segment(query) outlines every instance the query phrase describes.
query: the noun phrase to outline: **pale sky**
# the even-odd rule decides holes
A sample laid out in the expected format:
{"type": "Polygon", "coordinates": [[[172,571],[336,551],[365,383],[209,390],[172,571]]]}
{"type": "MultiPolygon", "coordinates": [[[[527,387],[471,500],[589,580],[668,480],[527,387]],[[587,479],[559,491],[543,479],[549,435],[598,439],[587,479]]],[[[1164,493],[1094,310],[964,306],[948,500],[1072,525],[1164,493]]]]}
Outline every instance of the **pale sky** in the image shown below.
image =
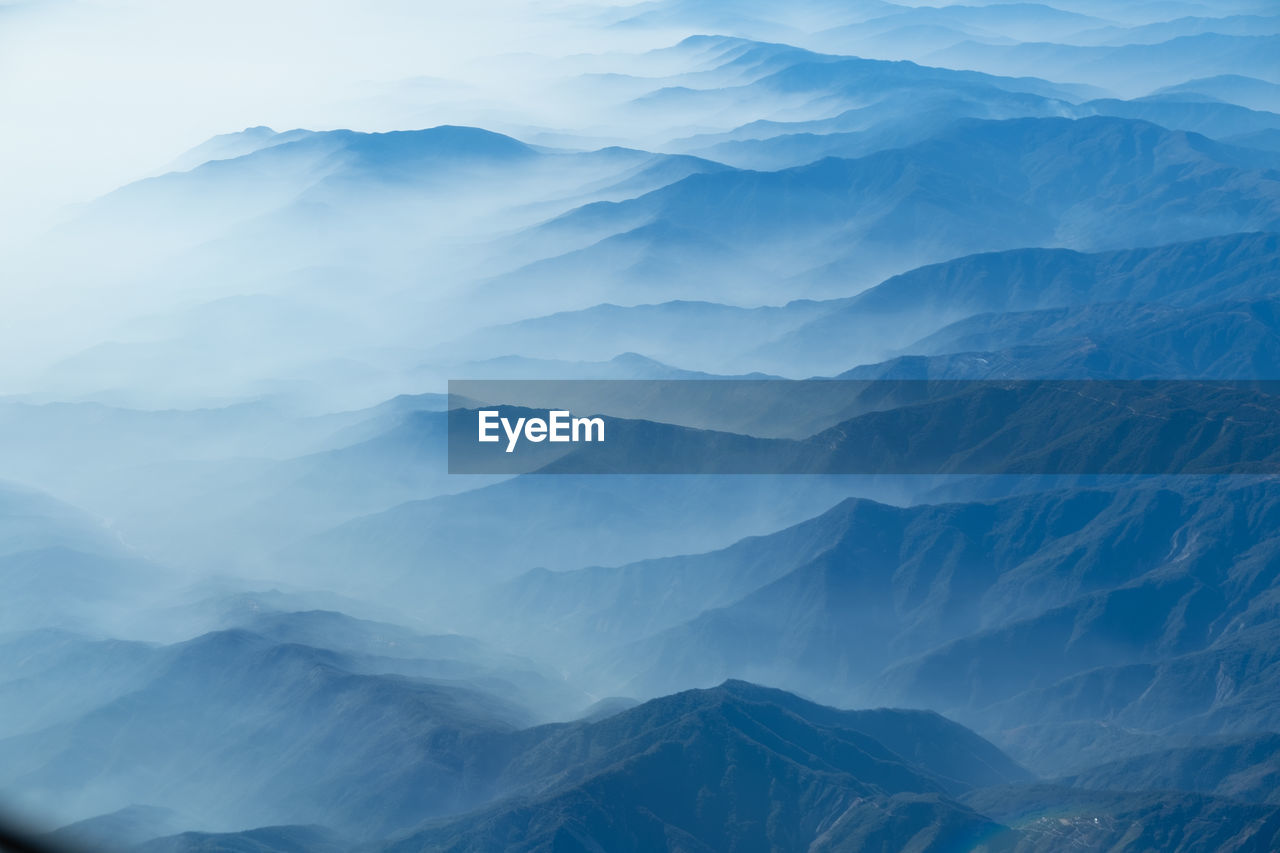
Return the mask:
{"type": "MultiPolygon", "coordinates": [[[[484,78],[487,65],[475,60],[511,52],[535,52],[556,55],[597,49],[599,35],[571,23],[577,12],[560,12],[564,4],[487,0],[453,3],[401,0],[64,0],[6,3],[0,0],[0,106],[5,132],[0,135],[0,223],[8,242],[22,239],[66,205],[88,200],[131,180],[160,170],[177,155],[211,136],[263,123],[280,130],[296,127],[383,130],[451,121],[447,105],[432,105],[431,84],[419,85],[409,100],[389,95],[393,83],[416,77],[484,78]]],[[[501,81],[488,80],[490,91],[502,91],[501,81]]]]}

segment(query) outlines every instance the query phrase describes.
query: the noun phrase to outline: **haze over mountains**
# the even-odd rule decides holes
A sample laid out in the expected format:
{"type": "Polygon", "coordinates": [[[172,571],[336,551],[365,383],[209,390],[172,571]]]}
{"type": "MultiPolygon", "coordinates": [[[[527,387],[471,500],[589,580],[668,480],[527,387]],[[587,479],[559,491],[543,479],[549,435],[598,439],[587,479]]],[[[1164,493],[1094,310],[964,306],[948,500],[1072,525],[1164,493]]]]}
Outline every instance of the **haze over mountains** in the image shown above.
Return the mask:
{"type": "MultiPolygon", "coordinates": [[[[0,417],[0,813],[52,844],[144,853],[562,850],[1060,851],[1272,849],[1280,844],[1280,494],[1269,476],[903,476],[914,461],[957,472],[975,457],[1018,471],[1056,451],[1144,464],[1168,450],[1167,411],[1077,410],[1002,422],[1012,380],[1280,380],[1280,17],[1268,2],[849,3],[654,2],[537,10],[516,54],[461,44],[447,79],[396,47],[463,28],[413,12],[350,26],[322,64],[282,37],[267,76],[222,87],[237,119],[197,146],[157,156],[147,176],[92,197],[5,252],[0,417]],[[449,411],[446,379],[772,380],[810,378],[996,380],[927,419],[896,398],[851,412],[827,400],[691,429],[621,380],[611,400],[646,471],[734,469],[728,448],[801,448],[815,459],[862,459],[869,476],[595,474],[582,454],[549,455],[539,474],[450,474],[447,433],[479,400],[449,411]],[[352,84],[302,123],[280,69],[352,84]],[[1072,445],[1055,432],[1070,420],[1108,429],[1106,447],[1072,445]],[[867,437],[888,424],[901,452],[867,451],[867,437]]],[[[37,44],[40,27],[97,28],[80,8],[31,3],[5,13],[37,44]]],[[[1276,400],[1263,387],[1253,405],[1215,413],[1268,439],[1276,400]]],[[[203,38],[193,20],[103,7],[101,17],[203,38]]],[[[1257,449],[1204,441],[1184,457],[1215,471],[1257,449]]],[[[152,132],[184,122],[187,106],[148,102],[152,132]]],[[[83,130],[82,158],[108,157],[83,130]]]]}

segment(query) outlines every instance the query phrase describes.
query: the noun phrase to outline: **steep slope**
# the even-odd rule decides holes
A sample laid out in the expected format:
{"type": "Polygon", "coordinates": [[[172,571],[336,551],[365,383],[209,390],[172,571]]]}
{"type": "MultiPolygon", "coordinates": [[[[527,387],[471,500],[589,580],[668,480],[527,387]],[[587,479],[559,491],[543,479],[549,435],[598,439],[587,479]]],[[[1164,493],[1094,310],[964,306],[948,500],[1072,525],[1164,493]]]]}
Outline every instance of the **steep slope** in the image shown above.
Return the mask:
{"type": "MultiPolygon", "coordinates": [[[[1088,254],[1056,249],[1028,249],[968,256],[898,274],[856,296],[826,300],[795,300],[784,305],[748,308],[705,302],[678,301],[630,306],[604,304],[485,329],[441,345],[435,357],[453,359],[484,354],[508,353],[537,358],[599,360],[623,350],[643,353],[665,362],[711,371],[751,369],[800,376],[827,374],[858,361],[874,362],[900,351],[923,354],[997,348],[1030,341],[1030,330],[983,337],[970,325],[955,325],[943,334],[943,327],[970,319],[970,324],[1035,325],[1041,321],[1067,324],[1049,314],[1018,317],[1010,314],[1104,303],[1134,303],[1135,318],[1154,310],[1153,304],[1188,308],[1273,298],[1269,270],[1280,261],[1280,247],[1274,234],[1237,234],[1145,249],[1088,254]],[[936,332],[943,338],[919,340],[936,332]],[[952,342],[963,337],[969,342],[962,346],[952,342]]],[[[1072,327],[1084,332],[1083,316],[1072,327]]]]}
{"type": "Polygon", "coordinates": [[[169,234],[185,242],[234,236],[247,242],[253,235],[237,228],[253,221],[252,230],[271,237],[298,237],[297,231],[373,215],[394,228],[394,220],[376,212],[377,204],[398,206],[401,217],[420,223],[423,205],[451,204],[455,216],[490,215],[525,204],[537,209],[556,198],[611,197],[650,190],[697,171],[723,168],[712,162],[616,147],[586,153],[534,148],[511,137],[480,128],[444,125],[420,130],[368,133],[346,130],[289,132],[289,140],[227,159],[210,160],[190,169],[132,183],[94,202],[67,228],[86,233],[115,221],[116,228],[104,232],[118,238],[133,231],[164,245],[169,234]],[[468,201],[457,196],[464,192],[476,196],[468,201]]]}
{"type": "MultiPolygon", "coordinates": [[[[331,447],[282,459],[266,459],[240,456],[198,464],[183,462],[149,466],[135,475],[136,480],[153,486],[122,501],[112,492],[94,494],[99,501],[114,502],[119,524],[139,543],[175,564],[194,564],[202,568],[235,563],[255,567],[262,555],[356,517],[391,508],[408,500],[425,499],[469,486],[447,478],[445,420],[443,411],[419,410],[416,403],[405,403],[406,411],[379,416],[369,412],[348,430],[335,430],[331,447]]],[[[274,428],[286,434],[293,428],[293,418],[279,417],[274,428]]]]}
{"type": "Polygon", "coordinates": [[[570,294],[591,294],[595,301],[636,302],[664,298],[717,298],[732,302],[768,301],[778,279],[790,277],[789,294],[808,296],[844,293],[900,270],[904,255],[921,262],[1025,245],[1062,245],[1089,250],[1186,240],[1237,231],[1280,228],[1280,179],[1269,154],[1226,146],[1193,134],[1168,131],[1143,122],[1101,117],[1077,120],[1039,119],[963,123],[925,142],[852,160],[831,159],[777,172],[732,172],[695,176],[627,202],[583,207],[551,224],[556,228],[641,242],[649,262],[686,268],[661,294],[636,292],[637,282],[625,276],[603,276],[584,259],[612,250],[609,237],[587,249],[494,279],[484,291],[544,312],[583,307],[580,296],[551,298],[547,292],[527,293],[530,284],[558,275],[570,294]],[[708,257],[688,250],[696,235],[696,244],[735,259],[727,271],[707,266],[697,294],[681,286],[708,257]]]}
{"type": "Polygon", "coordinates": [[[663,690],[663,685],[713,682],[728,675],[764,679],[830,696],[875,694],[877,701],[937,708],[988,731],[1009,732],[1008,743],[1048,768],[1079,757],[1060,737],[1080,721],[1116,724],[1133,733],[1179,731],[1187,734],[1276,730],[1277,723],[1263,698],[1273,683],[1274,528],[1275,489],[1265,482],[1209,482],[1171,490],[1154,487],[1036,494],[988,503],[892,508],[860,501],[827,516],[843,530],[834,548],[739,600],[608,657],[614,677],[632,677],[632,691],[663,690]],[[1021,726],[1041,726],[1036,736],[1019,737],[1021,726]],[[1240,686],[1239,693],[1220,689],[1223,677],[1240,686]]]}
{"type": "MultiPolygon", "coordinates": [[[[901,849],[951,850],[1000,832],[1000,826],[957,803],[956,797],[991,786],[1028,782],[1028,773],[979,736],[932,713],[900,710],[846,711],[818,705],[787,693],[742,682],[728,682],[713,689],[688,691],[654,700],[595,720],[487,734],[484,760],[467,759],[464,768],[437,766],[419,771],[420,778],[469,779],[468,788],[489,803],[470,813],[435,819],[378,843],[365,831],[343,838],[320,826],[275,825],[242,832],[189,832],[157,838],[150,834],[172,824],[173,814],[157,808],[130,808],[64,828],[55,837],[98,840],[115,828],[118,846],[143,853],[218,851],[285,853],[304,850],[536,850],[567,843],[572,849],[709,850],[773,847],[831,850],[861,849],[853,839],[875,838],[901,849]]],[[[350,784],[386,785],[370,770],[348,778],[350,784]]],[[[454,747],[451,738],[432,738],[437,751],[454,747]]],[[[438,806],[419,810],[418,820],[441,813],[438,806]]],[[[470,736],[455,746],[475,748],[478,739],[470,736]]],[[[304,801],[289,813],[302,814],[311,806],[304,801]]],[[[458,811],[456,795],[447,802],[458,811]]]]}
{"type": "Polygon", "coordinates": [[[372,134],[343,130],[290,134],[291,141],[260,148],[236,157],[203,162],[188,171],[171,173],[130,184],[98,200],[67,228],[86,237],[113,224],[105,233],[119,240],[133,230],[135,238],[148,234],[158,246],[189,245],[195,240],[215,237],[236,225],[298,201],[308,192],[316,194],[324,188],[355,190],[365,193],[403,181],[424,189],[442,181],[453,172],[482,169],[506,171],[539,158],[534,150],[509,137],[476,128],[444,126],[422,130],[372,134]],[[190,204],[192,197],[201,198],[201,205],[190,204]]]}
{"type": "Polygon", "coordinates": [[[155,676],[158,665],[155,646],[147,643],[93,638],[57,629],[43,629],[26,632],[6,632],[0,636],[0,733],[7,736],[31,732],[73,719],[103,704],[140,688],[155,676]]]}
{"type": "Polygon", "coordinates": [[[780,335],[834,309],[835,303],[799,300],[782,306],[747,308],[710,302],[680,301],[630,306],[603,304],[578,311],[558,313],[480,330],[441,347],[441,355],[453,358],[474,358],[480,355],[517,354],[526,357],[594,361],[610,358],[621,352],[635,352],[694,369],[713,370],[742,363],[735,358],[755,346],[755,342],[780,335]]]}
{"type": "Polygon", "coordinates": [[[1165,792],[1141,794],[1079,791],[1048,785],[1001,787],[978,792],[963,798],[967,805],[1019,829],[1015,849],[1019,853],[1055,853],[1079,849],[1130,851],[1159,850],[1174,853],[1196,853],[1226,850],[1270,850],[1280,841],[1280,810],[1270,807],[1194,795],[1165,792]]]}
{"type": "Polygon", "coordinates": [[[49,833],[45,837],[52,845],[74,849],[123,850],[157,838],[181,832],[190,819],[167,809],[143,806],[130,806],[111,813],[75,822],[49,833]]]}
{"type": "Polygon", "coordinates": [[[1219,75],[1213,77],[1194,79],[1158,90],[1155,94],[1171,93],[1175,94],[1188,93],[1207,96],[1231,103],[1239,104],[1252,109],[1276,112],[1280,111],[1280,84],[1258,79],[1236,75],[1219,75]]]}
{"type": "Polygon", "coordinates": [[[908,349],[934,355],[899,357],[880,364],[860,366],[841,375],[848,379],[915,379],[1090,378],[1165,379],[1169,378],[1266,379],[1280,378],[1280,303],[1269,301],[1228,303],[1190,310],[1119,302],[1082,308],[978,315],[945,328],[908,349]]]}
{"type": "Polygon", "coordinates": [[[727,133],[696,136],[679,142],[682,147],[735,167],[768,170],[805,165],[826,157],[854,158],[915,144],[949,130],[963,119],[994,119],[1108,116],[1150,122],[1171,130],[1195,132],[1231,144],[1268,150],[1267,145],[1251,145],[1249,139],[1274,132],[1280,125],[1280,115],[1222,102],[1203,96],[1170,94],[1129,100],[1095,99],[1078,105],[1021,93],[969,95],[926,91],[902,93],[902,104],[889,98],[824,119],[792,122],[757,121],[727,133]]]}
{"type": "MultiPolygon", "coordinates": [[[[1221,35],[1254,36],[1280,33],[1280,17],[1273,15],[1247,14],[1226,14],[1221,17],[1186,15],[1167,20],[1127,27],[1106,27],[1080,32],[1065,40],[1074,44],[1116,46],[1139,44],[1157,44],[1179,37],[1209,33],[1221,35]]],[[[1264,8],[1260,3],[1255,9],[1261,12],[1264,8]]]]}
{"type": "Polygon", "coordinates": [[[833,505],[861,485],[836,478],[783,482],[762,477],[528,477],[516,478],[467,492],[410,503],[347,523],[306,540],[282,555],[285,565],[364,596],[390,596],[393,602],[413,594],[427,612],[440,608],[438,617],[450,626],[467,615],[456,611],[450,597],[510,578],[535,567],[558,569],[626,562],[727,546],[738,539],[798,522],[833,505]]]}
{"type": "MultiPolygon", "coordinates": [[[[1267,614],[1275,595],[1267,591],[1242,619],[1246,626],[1212,639],[1202,648],[1171,656],[1151,655],[1152,660],[1134,660],[1136,646],[1139,656],[1150,625],[1140,627],[1128,637],[1128,651],[1116,659],[1054,681],[1050,677],[984,709],[980,714],[997,727],[1016,719],[1027,724],[1008,728],[996,739],[1028,763],[1054,773],[1082,773],[1104,762],[1193,743],[1194,736],[1221,733],[1244,737],[1276,730],[1276,715],[1272,701],[1280,674],[1273,649],[1280,632],[1267,614]]],[[[1013,630],[1024,635],[1043,626],[1029,623],[1013,630]]],[[[1131,598],[1141,602],[1150,592],[1140,589],[1131,598]]],[[[1169,616],[1171,626],[1184,619],[1179,612],[1169,616]]],[[[993,690],[997,694],[1009,688],[1008,683],[993,690]]],[[[1096,626],[1115,632],[1115,625],[1096,626]]]]}
{"type": "MultiPolygon", "coordinates": [[[[931,842],[912,849],[942,849],[981,837],[996,829],[987,819],[955,805],[929,773],[930,761],[953,755],[972,774],[1015,778],[1023,773],[987,744],[940,718],[903,712],[873,712],[875,727],[924,759],[919,765],[861,732],[862,714],[823,708],[775,691],[733,681],[713,690],[688,692],[656,700],[597,723],[571,726],[554,733],[519,761],[520,771],[547,759],[560,763],[570,754],[579,762],[516,799],[442,826],[427,828],[389,846],[388,850],[533,850],[559,843],[596,850],[717,850],[762,847],[848,849],[836,841],[845,831],[868,832],[866,823],[856,818],[873,804],[888,813],[876,816],[876,830],[886,842],[902,845],[922,834],[934,834],[931,842]],[[930,812],[928,822],[921,820],[920,809],[930,812]]],[[[962,790],[973,785],[973,775],[953,782],[962,790]]]]}
{"type": "MultiPolygon", "coordinates": [[[[362,405],[408,387],[423,340],[501,319],[457,292],[464,285],[572,248],[556,242],[503,238],[586,203],[630,198],[694,174],[727,168],[702,159],[616,147],[585,151],[533,148],[513,138],[477,128],[442,126],[420,130],[368,134],[346,130],[316,132],[233,157],[131,184],[89,205],[22,256],[19,278],[64,282],[78,288],[69,300],[75,334],[40,340],[40,357],[29,364],[43,388],[70,398],[111,393],[143,399],[150,407],[254,399],[266,394],[333,401],[338,384],[352,390],[343,406],[362,405]],[[81,288],[86,265],[93,266],[97,290],[81,288]],[[224,350],[228,339],[240,341],[234,351],[224,350]]],[[[32,305],[33,323],[47,320],[47,310],[32,305]]]]}
{"type": "Polygon", "coordinates": [[[277,643],[328,649],[343,654],[345,668],[353,672],[374,675],[394,674],[427,679],[474,689],[506,700],[528,710],[531,719],[559,719],[589,703],[589,697],[529,658],[507,653],[471,637],[454,634],[426,635],[394,624],[357,619],[335,611],[264,612],[235,625],[277,643]]]}
{"type": "Polygon", "coordinates": [[[72,630],[117,630],[128,633],[128,618],[120,612],[126,603],[141,603],[162,595],[175,581],[165,571],[122,544],[109,528],[86,513],[43,494],[0,483],[0,585],[6,590],[0,605],[0,622],[8,632],[55,626],[72,630]]]}
{"type": "Polygon", "coordinates": [[[1223,141],[1231,137],[1280,128],[1280,113],[1253,110],[1237,105],[1218,102],[1214,100],[1194,100],[1187,96],[1169,95],[1153,96],[1127,101],[1103,99],[1083,103],[1074,111],[1074,115],[1103,115],[1147,121],[1172,129],[1195,132],[1223,141]]]}
{"type": "Polygon", "coordinates": [[[1062,80],[1070,80],[1102,86],[1128,97],[1141,95],[1159,87],[1177,84],[1186,79],[1188,65],[1202,76],[1235,75],[1255,77],[1274,82],[1280,82],[1272,61],[1280,35],[1225,35],[1214,32],[1179,36],[1153,44],[1127,44],[1115,46],[1073,46],[1049,42],[1018,44],[984,44],[969,40],[924,57],[926,61],[949,67],[971,68],[994,74],[1014,75],[1032,73],[1062,80]]]}
{"type": "Polygon", "coordinates": [[[1214,795],[1253,802],[1277,803],[1280,778],[1280,734],[1263,734],[1246,737],[1214,740],[1196,745],[1143,754],[1104,763],[1062,780],[1062,784],[1077,788],[1130,791],[1159,790],[1175,790],[1214,795]]]}
{"type": "Polygon", "coordinates": [[[520,637],[533,648],[571,659],[599,654],[600,649],[634,640],[678,624],[707,609],[725,605],[821,554],[836,542],[842,526],[831,517],[853,509],[853,504],[843,503],[830,512],[773,535],[750,537],[722,550],[699,555],[662,558],[612,568],[598,567],[556,572],[540,569],[529,572],[484,593],[484,601],[503,616],[485,627],[507,641],[520,637]]]}
{"type": "Polygon", "coordinates": [[[275,826],[235,833],[205,833],[189,832],[153,839],[128,849],[137,853],[219,853],[223,851],[238,853],[347,853],[352,847],[351,841],[319,826],[275,826]]]}
{"type": "Polygon", "coordinates": [[[278,644],[244,631],[225,631],[164,649],[157,673],[141,687],[69,721],[0,742],[6,787],[10,800],[38,814],[77,816],[106,812],[138,801],[176,809],[206,824],[266,825],[288,820],[318,822],[365,833],[388,832],[434,814],[469,807],[484,798],[473,783],[486,775],[486,740],[528,721],[524,711],[475,689],[401,677],[364,675],[341,654],[305,646],[278,644]]]}
{"type": "Polygon", "coordinates": [[[877,361],[908,348],[918,340],[950,324],[978,314],[1037,310],[1107,302],[1158,303],[1181,307],[1201,306],[1228,301],[1270,298],[1275,294],[1270,271],[1280,260],[1280,238],[1273,234],[1247,234],[1218,237],[1152,248],[1086,254],[1060,249],[1030,249],[973,255],[922,267],[890,278],[827,313],[760,347],[750,364],[785,364],[802,375],[831,374],[833,365],[877,361]]]}
{"type": "Polygon", "coordinates": [[[1011,3],[986,6],[951,5],[947,6],[906,8],[856,24],[847,25],[820,34],[824,39],[857,40],[889,35],[903,29],[944,28],[957,34],[957,41],[967,36],[999,40],[1036,41],[1055,35],[1098,27],[1106,23],[1102,19],[1036,3],[1011,3]]]}

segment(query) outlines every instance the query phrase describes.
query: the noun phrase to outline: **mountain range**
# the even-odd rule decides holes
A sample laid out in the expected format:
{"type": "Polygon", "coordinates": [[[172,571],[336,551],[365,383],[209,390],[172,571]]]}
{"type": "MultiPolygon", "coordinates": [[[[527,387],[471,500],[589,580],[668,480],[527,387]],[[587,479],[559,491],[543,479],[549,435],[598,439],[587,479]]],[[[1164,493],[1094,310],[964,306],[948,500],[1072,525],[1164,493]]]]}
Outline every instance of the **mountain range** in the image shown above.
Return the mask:
{"type": "MultiPolygon", "coordinates": [[[[1201,849],[1212,844],[1263,847],[1276,839],[1276,808],[1188,794],[1176,797],[1090,792],[1038,783],[986,741],[933,714],[891,710],[848,712],[813,704],[789,694],[731,680],[715,688],[683,692],[595,721],[531,729],[498,738],[492,771],[517,792],[471,814],[430,822],[377,846],[388,851],[583,848],[604,843],[617,850],[681,849],[714,850],[758,845],[825,850],[893,849],[1002,851],[1063,849],[1064,843],[1161,843],[1172,840],[1178,849],[1201,849]],[[1172,835],[1158,827],[1174,808],[1183,819],[1172,835]]],[[[306,826],[277,826],[235,833],[184,833],[117,848],[142,851],[245,850],[259,851],[346,850],[350,842],[333,832],[306,826]]],[[[163,824],[166,811],[133,809],[62,831],[62,836],[95,839],[94,829],[163,824]]]]}
{"type": "Polygon", "coordinates": [[[1265,851],[1280,848],[1280,526],[1278,380],[1280,376],[1280,16],[1268,0],[1086,0],[909,6],[889,0],[650,0],[625,5],[331,8],[303,17],[258,10],[31,3],[5,10],[16,170],[0,270],[0,821],[54,849],[141,853],[474,853],[567,851],[1028,853],[1265,851]],[[531,418],[554,406],[604,418],[608,442],[472,444],[478,409],[531,418]],[[36,220],[76,186],[93,189],[45,229],[36,220]]]}

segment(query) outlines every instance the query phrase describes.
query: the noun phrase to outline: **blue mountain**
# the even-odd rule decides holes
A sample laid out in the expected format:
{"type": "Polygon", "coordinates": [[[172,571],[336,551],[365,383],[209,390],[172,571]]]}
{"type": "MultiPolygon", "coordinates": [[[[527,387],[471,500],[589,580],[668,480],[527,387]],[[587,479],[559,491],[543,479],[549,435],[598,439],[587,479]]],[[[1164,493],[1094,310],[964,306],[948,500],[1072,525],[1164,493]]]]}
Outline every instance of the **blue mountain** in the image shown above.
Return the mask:
{"type": "Polygon", "coordinates": [[[281,552],[280,561],[313,579],[322,578],[335,589],[358,590],[363,597],[389,601],[430,592],[422,601],[423,613],[454,624],[465,616],[450,604],[454,595],[473,592],[536,567],[568,568],[701,551],[725,546],[740,538],[797,522],[827,508],[859,486],[836,478],[782,482],[766,477],[672,477],[522,476],[470,491],[408,503],[334,527],[281,552]],[[510,536],[507,526],[510,518],[521,518],[522,536],[510,536]]]}
{"type": "Polygon", "coordinates": [[[1128,27],[1105,27],[1079,32],[1064,40],[1074,44],[1118,46],[1140,44],[1156,44],[1180,37],[1205,34],[1244,36],[1275,35],[1280,33],[1280,15],[1231,14],[1221,17],[1195,16],[1189,15],[1168,20],[1128,27]]]}
{"type": "Polygon", "coordinates": [[[712,690],[692,691],[658,699],[603,720],[548,732],[506,772],[539,773],[543,778],[520,797],[457,820],[425,828],[385,847],[390,851],[427,850],[542,849],[563,838],[612,850],[731,849],[747,846],[807,847],[819,841],[830,849],[860,849],[852,839],[877,834],[887,843],[899,843],[925,832],[934,839],[934,849],[974,842],[998,828],[946,796],[992,779],[1022,777],[1026,773],[980,739],[934,715],[900,711],[840,712],[746,683],[730,681],[712,690]],[[564,768],[564,756],[581,756],[564,768]]]}
{"type": "MultiPolygon", "coordinates": [[[[891,278],[843,303],[830,303],[835,309],[759,347],[752,364],[772,364],[776,372],[830,373],[832,364],[878,361],[893,353],[908,350],[922,338],[969,317],[1108,303],[1158,303],[1179,308],[1200,308],[1228,301],[1250,301],[1270,298],[1270,270],[1280,257],[1280,244],[1275,235],[1264,233],[1218,237],[1153,248],[1087,254],[1061,249],[1036,249],[980,254],[927,266],[891,278]]],[[[930,354],[927,343],[919,352],[930,354]]]]}
{"type": "MultiPolygon", "coordinates": [[[[1280,198],[1271,155],[1223,145],[1198,136],[1122,119],[1096,118],[1079,120],[1037,119],[964,123],[923,143],[854,160],[827,159],[807,166],[766,173],[743,171],[694,176],[628,202],[583,207],[553,223],[557,232],[618,233],[591,248],[509,274],[491,283],[487,292],[512,298],[538,282],[556,279],[570,295],[588,288],[595,301],[652,301],[653,281],[629,275],[602,276],[590,259],[611,259],[611,240],[624,240],[650,264],[681,271],[662,295],[675,298],[715,296],[736,303],[760,301],[779,278],[788,278],[789,294],[847,292],[891,273],[904,252],[921,261],[1031,244],[1090,249],[1172,242],[1234,231],[1280,229],[1280,198]],[[699,264],[704,272],[697,294],[687,292],[699,264]],[[1121,150],[1143,154],[1118,157],[1121,150]]],[[[572,298],[539,294],[544,310],[583,307],[565,303],[572,298]]]]}
{"type": "Polygon", "coordinates": [[[1063,785],[1094,790],[1135,791],[1172,788],[1181,791],[1213,795],[1251,802],[1275,802],[1280,770],[1280,735],[1268,733],[1248,736],[1200,739],[1193,745],[1171,748],[1106,762],[1062,780],[1063,785]]]}
{"type": "Polygon", "coordinates": [[[468,684],[385,674],[366,674],[349,655],[291,643],[279,643],[245,630],[228,630],[162,648],[145,683],[78,716],[2,742],[7,790],[21,792],[23,807],[48,815],[108,812],[138,801],[176,809],[207,825],[267,825],[295,820],[366,832],[389,832],[429,816],[474,805],[483,795],[463,784],[470,767],[483,767],[483,739],[530,723],[526,710],[468,684]]]}
{"type": "Polygon", "coordinates": [[[1236,848],[1264,850],[1276,846],[1275,814],[1272,808],[1226,799],[1168,792],[1137,794],[1081,791],[1045,784],[1015,787],[1003,786],[980,791],[962,798],[967,805],[1021,828],[1017,850],[1061,851],[1075,849],[1156,849],[1176,851],[1218,850],[1236,848]]]}
{"type": "Polygon", "coordinates": [[[136,602],[167,593],[173,584],[154,563],[124,545],[90,515],[43,494],[0,483],[0,582],[7,592],[0,602],[0,622],[10,631],[55,627],[77,630],[127,630],[128,620],[120,611],[126,602],[136,602]]]}
{"type": "MultiPolygon", "coordinates": [[[[1280,462],[1280,397],[1214,382],[1029,384],[1010,377],[1280,379],[1280,20],[1273,0],[1095,0],[908,6],[886,0],[650,0],[558,15],[592,53],[556,58],[555,28],[535,28],[539,57],[509,56],[470,69],[492,83],[449,105],[421,78],[373,83],[365,107],[416,116],[482,110],[486,124],[373,133],[256,127],[211,138],[159,173],[74,210],[50,235],[2,259],[14,287],[9,396],[0,406],[0,798],[56,845],[134,853],[495,853],[499,851],[1052,853],[1280,850],[1280,486],[1272,476],[1221,476],[1247,453],[1280,462]],[[537,445],[509,474],[449,474],[445,434],[474,411],[445,405],[442,380],[460,376],[607,378],[608,446],[537,445]],[[921,399],[922,383],[827,383],[735,383],[770,404],[745,414],[732,400],[693,420],[684,415],[722,380],[783,377],[998,379],[921,399]],[[612,462],[652,472],[714,469],[709,475],[602,474],[612,462]],[[736,475],[756,461],[810,476],[736,475]]],[[[90,133],[68,180],[107,157],[90,133]]]]}
{"type": "MultiPolygon", "coordinates": [[[[631,691],[662,690],[663,683],[712,683],[724,677],[749,675],[834,697],[874,690],[879,701],[939,708],[978,728],[1045,772],[1152,751],[1161,738],[1275,731],[1274,710],[1261,699],[1274,686],[1264,677],[1276,628],[1267,606],[1275,579],[1267,567],[1275,544],[1269,518],[1276,497],[1268,483],[1057,491],[987,502],[896,508],[863,501],[846,502],[803,528],[776,534],[779,548],[786,539],[827,544],[796,568],[784,564],[776,576],[753,569],[748,555],[774,547],[769,539],[741,549],[736,558],[760,587],[743,595],[728,582],[688,587],[707,607],[698,617],[606,654],[601,677],[631,679],[631,691]],[[1237,692],[1218,689],[1223,677],[1240,686],[1237,692]]],[[[570,604],[580,577],[530,577],[538,600],[559,607],[551,592],[559,585],[570,604]]],[[[661,575],[653,588],[630,583],[632,606],[662,600],[661,575]]],[[[628,573],[600,571],[595,586],[620,582],[628,573]]],[[[620,611],[603,608],[597,618],[626,626],[620,611]]],[[[726,551],[705,563],[736,559],[726,551]]]]}
{"type": "Polygon", "coordinates": [[[1010,2],[988,5],[952,5],[936,7],[925,6],[903,9],[859,23],[842,26],[818,34],[824,43],[836,44],[874,40],[880,38],[892,41],[904,31],[928,28],[945,29],[957,35],[952,44],[967,38],[1024,41],[1041,41],[1066,33],[1094,28],[1106,23],[1103,19],[1043,4],[1010,2]]]}
{"type": "Polygon", "coordinates": [[[351,849],[352,843],[338,834],[319,826],[274,826],[233,833],[213,833],[187,832],[159,837],[128,848],[139,853],[206,853],[225,850],[237,853],[343,853],[351,849]]]}
{"type": "Polygon", "coordinates": [[[1109,303],[1081,308],[979,315],[945,328],[909,348],[931,355],[902,356],[883,363],[858,367],[840,375],[847,379],[876,379],[1117,378],[1146,379],[1174,378],[1267,379],[1280,377],[1280,304],[1269,300],[1254,302],[1229,302],[1203,308],[1185,309],[1127,303],[1109,303]]]}
{"type": "Polygon", "coordinates": [[[1190,80],[1157,90],[1154,94],[1177,94],[1186,93],[1208,97],[1258,110],[1280,112],[1280,83],[1236,75],[1218,75],[1211,77],[1190,80]]]}
{"type": "Polygon", "coordinates": [[[1202,34],[1181,36],[1154,44],[1126,44],[1118,46],[1075,46],[1048,42],[1007,45],[993,45],[970,41],[943,49],[925,58],[929,62],[951,67],[973,68],[995,74],[1023,74],[1032,72],[1054,78],[1105,86],[1121,96],[1138,96],[1164,86],[1175,85],[1185,80],[1189,66],[1202,76],[1234,75],[1254,77],[1279,83],[1272,59],[1280,35],[1229,35],[1207,32],[1202,34]]]}
{"type": "Polygon", "coordinates": [[[1076,108],[1074,115],[1104,115],[1149,121],[1167,128],[1196,132],[1224,141],[1239,136],[1280,128],[1280,113],[1254,110],[1234,104],[1170,94],[1148,96],[1127,101],[1112,99],[1102,99],[1085,102],[1076,108]]]}
{"type": "Polygon", "coordinates": [[[834,309],[833,304],[809,300],[796,300],[783,306],[747,308],[702,301],[679,301],[631,306],[603,304],[577,311],[565,312],[482,329],[440,346],[438,358],[476,358],[482,354],[511,353],[531,358],[597,362],[611,357],[620,351],[647,353],[666,361],[688,367],[714,370],[734,363],[744,350],[756,347],[758,340],[774,338],[834,309]]]}

